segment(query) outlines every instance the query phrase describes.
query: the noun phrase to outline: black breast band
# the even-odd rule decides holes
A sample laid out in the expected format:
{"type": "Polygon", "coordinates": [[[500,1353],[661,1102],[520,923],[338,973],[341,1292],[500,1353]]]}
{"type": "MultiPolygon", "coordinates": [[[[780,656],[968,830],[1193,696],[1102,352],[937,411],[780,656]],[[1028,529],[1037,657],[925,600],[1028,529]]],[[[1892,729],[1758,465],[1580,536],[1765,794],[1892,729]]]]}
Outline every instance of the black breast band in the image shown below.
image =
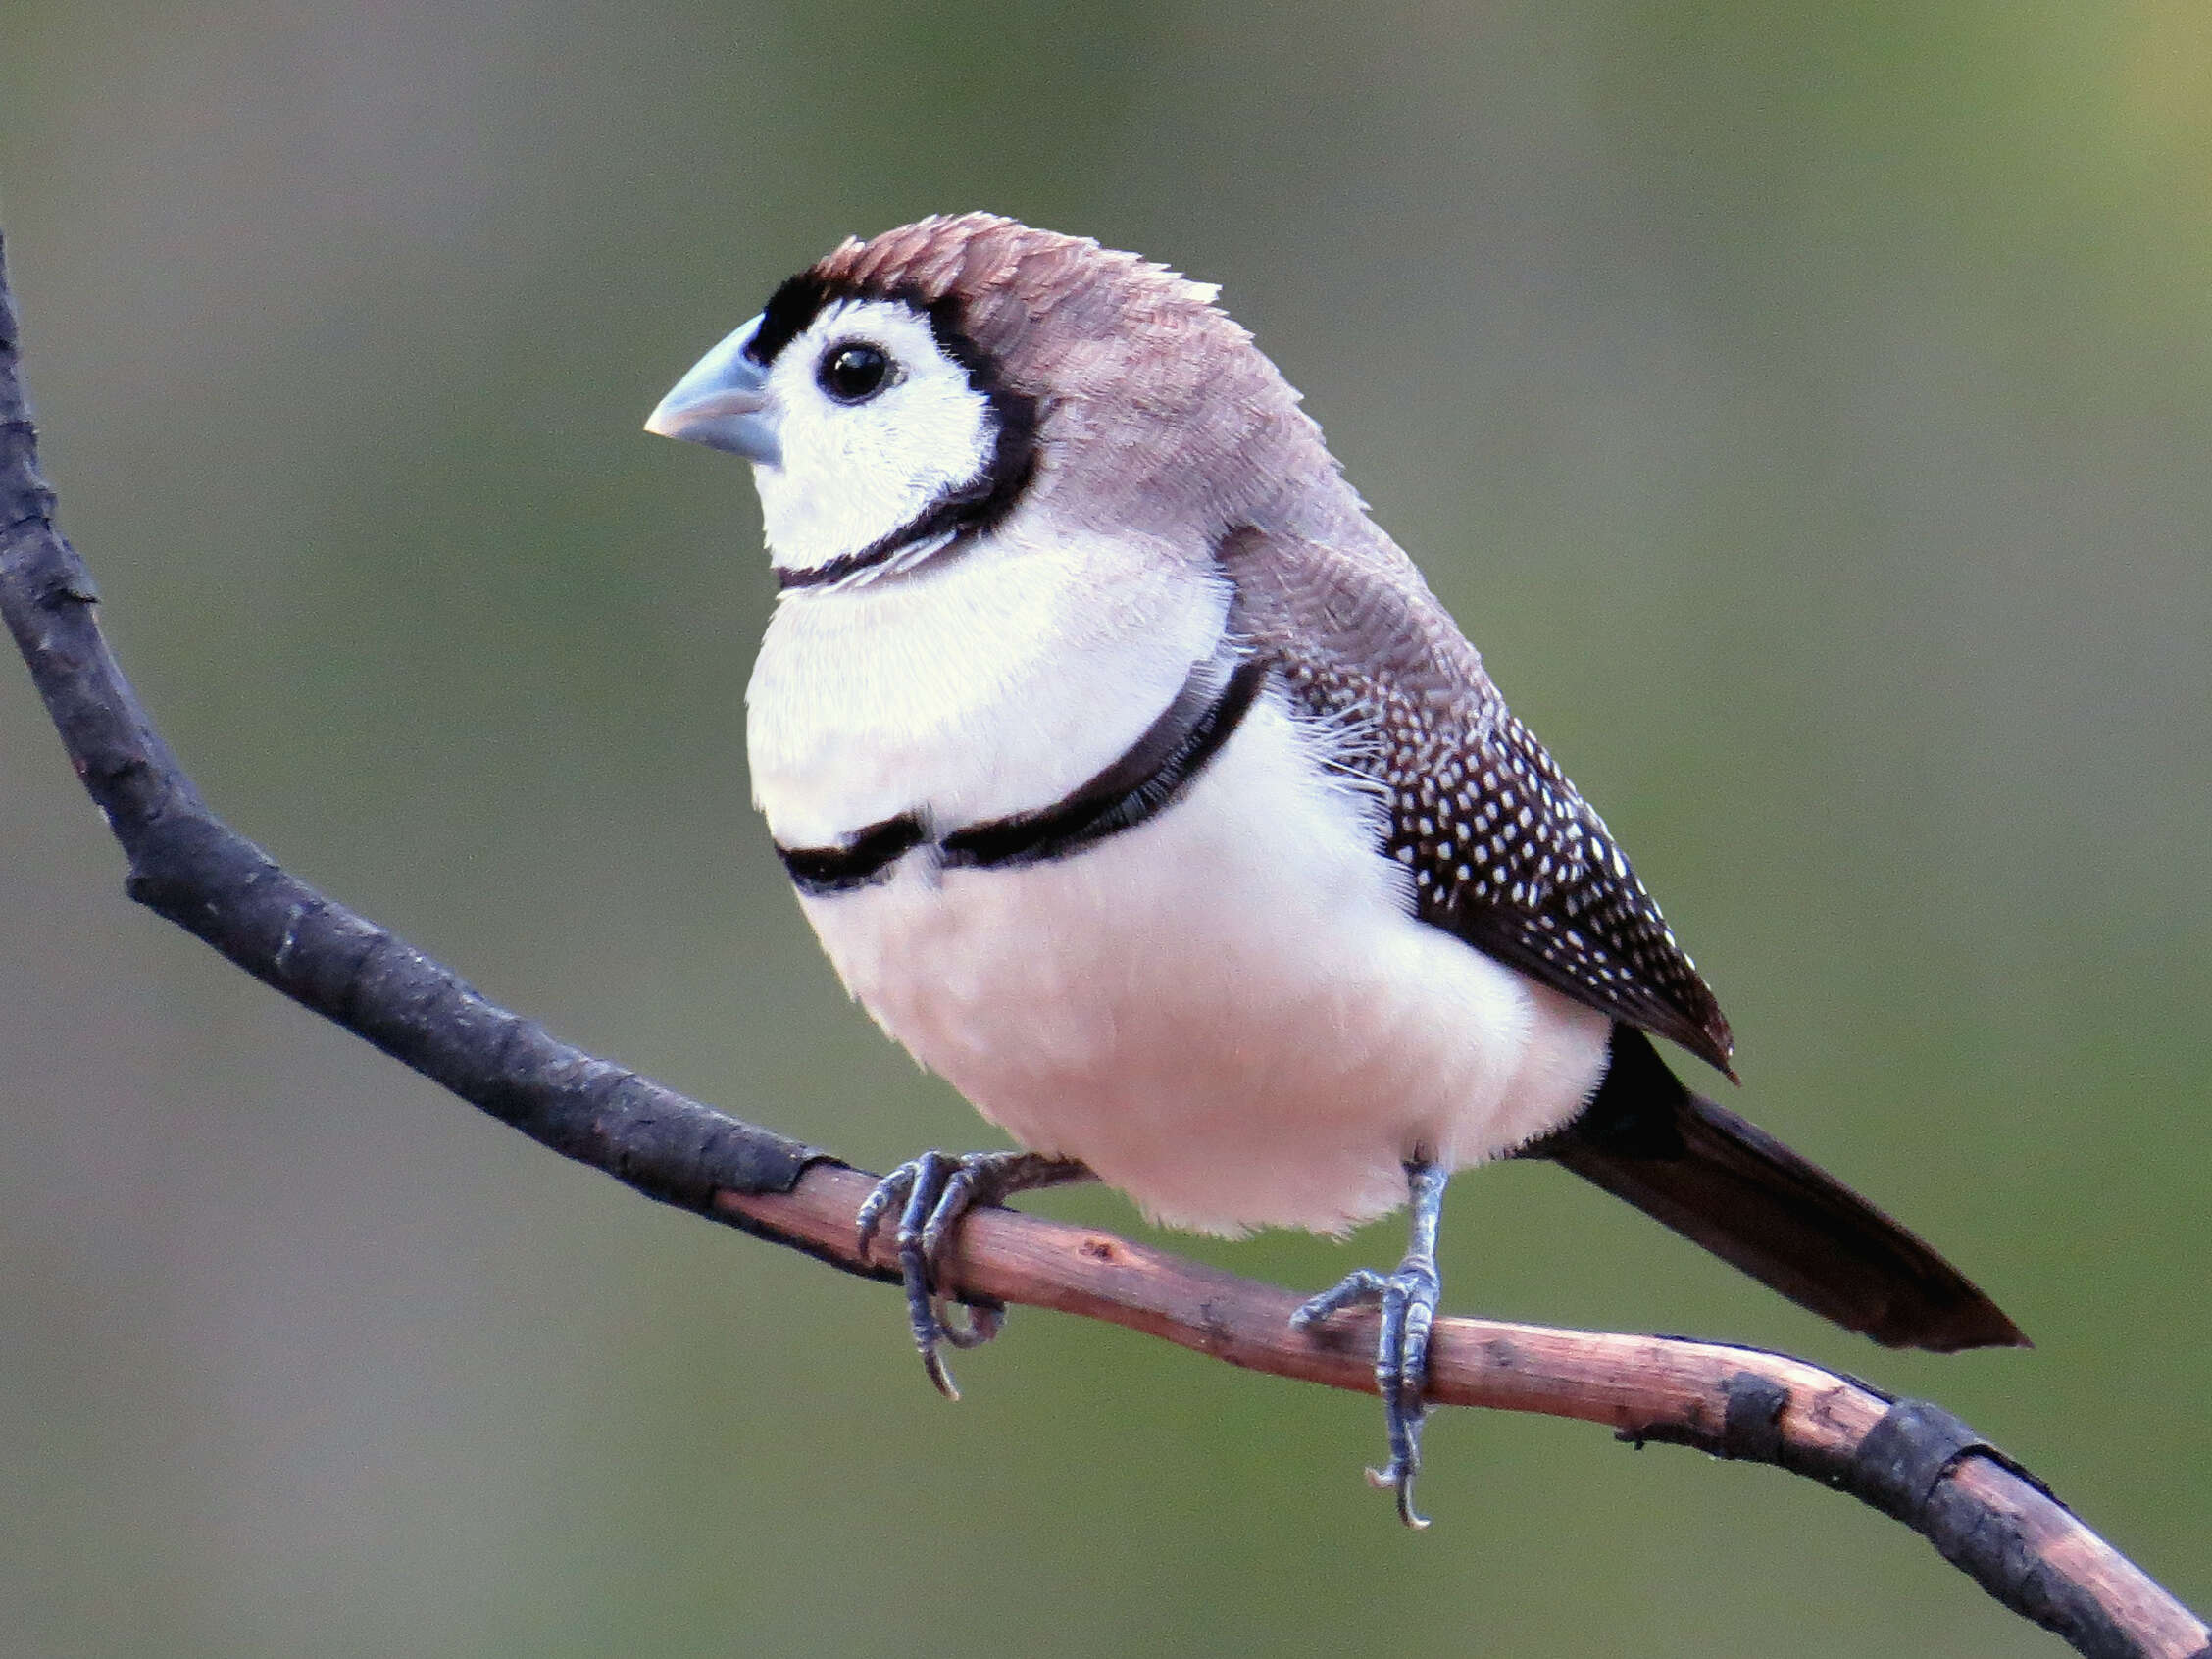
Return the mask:
{"type": "MultiPolygon", "coordinates": [[[[1179,798],[1234,733],[1265,684],[1268,665],[1224,640],[1211,657],[1194,666],[1175,699],[1127,751],[1082,784],[1047,807],[976,823],[944,834],[934,842],[941,866],[1011,869],[1072,855],[1151,819],[1179,798]]],[[[870,825],[834,847],[777,849],[796,887],[808,897],[855,890],[886,877],[899,858],[931,838],[923,815],[917,810],[870,825]]]]}
{"type": "Polygon", "coordinates": [[[818,895],[854,889],[881,878],[898,859],[928,837],[921,822],[914,814],[904,814],[867,827],[841,845],[822,848],[787,848],[778,844],[777,850],[792,880],[803,893],[818,895]]]}

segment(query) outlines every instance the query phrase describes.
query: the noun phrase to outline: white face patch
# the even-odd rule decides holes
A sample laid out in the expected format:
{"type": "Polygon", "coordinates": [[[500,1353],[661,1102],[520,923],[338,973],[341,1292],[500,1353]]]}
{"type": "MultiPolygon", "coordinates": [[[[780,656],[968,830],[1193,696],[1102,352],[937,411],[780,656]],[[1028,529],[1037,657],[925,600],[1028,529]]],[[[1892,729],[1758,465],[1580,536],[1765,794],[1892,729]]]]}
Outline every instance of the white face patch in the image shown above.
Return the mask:
{"type": "Polygon", "coordinates": [[[780,451],[779,464],[753,466],[772,561],[779,571],[804,572],[859,552],[904,528],[948,491],[973,482],[985,471],[995,447],[996,426],[987,397],[970,385],[967,370],[943,354],[925,317],[903,302],[848,299],[829,306],[778,354],[768,374],[766,418],[773,422],[780,451]],[[876,348],[889,359],[890,371],[878,390],[857,401],[841,401],[822,384],[823,366],[850,345],[876,348]]]}

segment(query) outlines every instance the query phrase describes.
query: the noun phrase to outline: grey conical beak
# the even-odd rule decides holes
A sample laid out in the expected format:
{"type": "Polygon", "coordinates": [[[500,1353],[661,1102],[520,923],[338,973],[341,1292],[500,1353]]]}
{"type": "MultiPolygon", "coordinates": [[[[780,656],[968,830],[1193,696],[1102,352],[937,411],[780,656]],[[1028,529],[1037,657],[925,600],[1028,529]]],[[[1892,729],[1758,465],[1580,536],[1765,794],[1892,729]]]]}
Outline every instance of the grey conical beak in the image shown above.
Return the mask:
{"type": "Polygon", "coordinates": [[[776,466],[781,457],[775,428],[764,413],[767,406],[765,369],[744,353],[762,319],[756,317],[726,337],[680,378],[643,424],[648,432],[728,451],[759,464],[776,466]]]}

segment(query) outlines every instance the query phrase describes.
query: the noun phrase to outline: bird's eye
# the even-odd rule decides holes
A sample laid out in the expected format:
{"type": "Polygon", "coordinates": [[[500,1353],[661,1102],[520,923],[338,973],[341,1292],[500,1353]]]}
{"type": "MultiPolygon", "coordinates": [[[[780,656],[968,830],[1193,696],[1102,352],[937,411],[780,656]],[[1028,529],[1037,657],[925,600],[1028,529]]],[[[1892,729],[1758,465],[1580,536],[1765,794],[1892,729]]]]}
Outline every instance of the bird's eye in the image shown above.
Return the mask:
{"type": "Polygon", "coordinates": [[[828,395],[841,403],[856,404],[868,400],[890,382],[893,365],[887,354],[876,346],[859,342],[847,342],[831,346],[823,356],[817,370],[817,381],[828,395]]]}

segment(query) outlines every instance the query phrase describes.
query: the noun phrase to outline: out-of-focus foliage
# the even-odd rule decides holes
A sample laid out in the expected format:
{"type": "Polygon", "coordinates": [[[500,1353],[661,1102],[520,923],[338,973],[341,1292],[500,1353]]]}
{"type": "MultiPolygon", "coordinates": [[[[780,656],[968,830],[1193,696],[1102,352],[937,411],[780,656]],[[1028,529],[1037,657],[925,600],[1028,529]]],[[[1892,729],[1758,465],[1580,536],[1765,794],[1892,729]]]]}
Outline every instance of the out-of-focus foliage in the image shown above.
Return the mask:
{"type": "MultiPolygon", "coordinates": [[[[1835,1332],[1556,1172],[1513,1167],[1458,1183],[1443,1260],[1450,1307],[1778,1344],[1944,1401],[2015,1450],[2186,1597],[2211,1603],[2206,1065],[2212,771],[2212,33],[2197,4],[2013,5],[980,6],[11,0],[0,20],[0,190],[54,476],[139,685],[218,806],[282,858],[564,1032],[738,1112],[876,1163],[985,1132],[846,1005],[791,904],[745,799],[739,699],[769,595],[742,469],[637,431],[666,383],[787,274],[845,233],[978,205],[1138,248],[1223,284],[1517,700],[1632,848],[1742,1034],[1743,1106],[1952,1250],[2039,1340],[2031,1354],[1895,1357],[1835,1332]]],[[[925,1388],[889,1294],[657,1208],[540,1152],[264,991],[121,898],[118,864],[21,679],[0,676],[0,1648],[23,1655],[843,1654],[915,1645],[918,1621],[954,1621],[935,1648],[981,1654],[2052,1652],[1897,1527],[1807,1485],[1540,1421],[1454,1416],[1432,1431],[1433,1533],[1405,1536],[1356,1473],[1380,1448],[1373,1403],[1252,1378],[1109,1330],[1030,1314],[965,1366],[957,1410],[925,1388]]],[[[1308,1286],[1397,1251],[1395,1223],[1339,1247],[1294,1237],[1202,1247],[1211,1260],[1308,1286]]],[[[1135,1226],[1111,1194],[1066,1193],[1038,1207],[1135,1226]]]]}

